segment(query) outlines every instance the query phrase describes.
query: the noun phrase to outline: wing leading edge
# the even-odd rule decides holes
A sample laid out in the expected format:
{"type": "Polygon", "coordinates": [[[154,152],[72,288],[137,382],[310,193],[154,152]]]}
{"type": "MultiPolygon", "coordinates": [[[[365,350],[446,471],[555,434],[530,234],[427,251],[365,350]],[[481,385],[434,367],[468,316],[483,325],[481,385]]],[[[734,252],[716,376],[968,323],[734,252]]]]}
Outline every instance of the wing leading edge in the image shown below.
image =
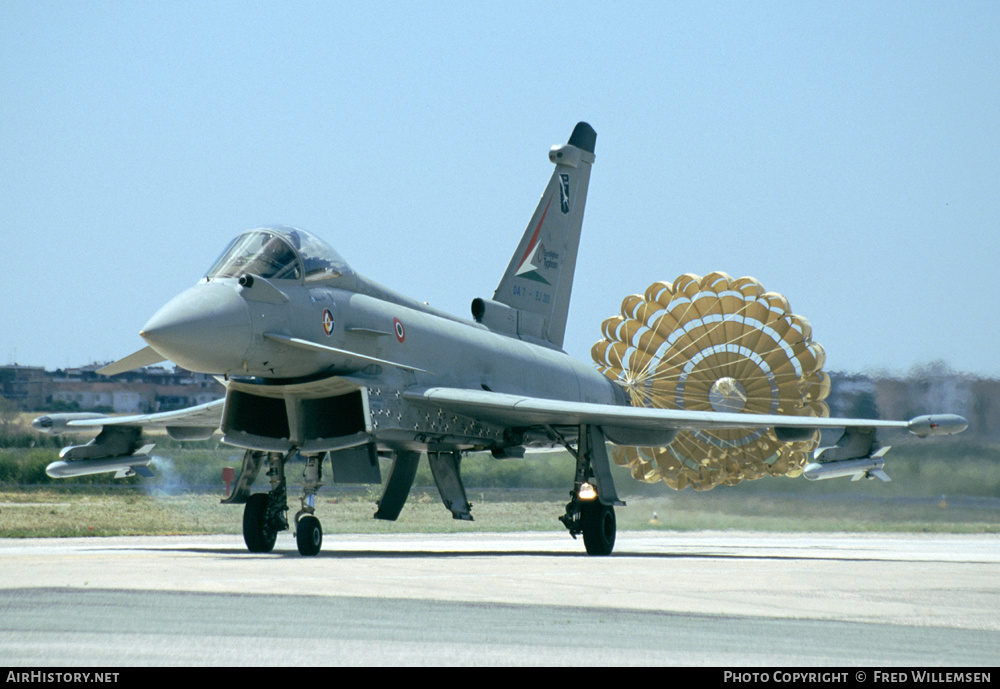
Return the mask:
{"type": "Polygon", "coordinates": [[[680,431],[715,431],[735,429],[772,429],[780,442],[792,442],[809,438],[818,430],[844,428],[844,433],[834,446],[814,450],[811,464],[804,467],[802,475],[810,481],[851,475],[855,481],[862,477],[890,480],[884,471],[884,454],[890,447],[881,447],[874,441],[877,429],[906,430],[919,437],[950,435],[963,431],[969,425],[961,416],[946,414],[920,416],[906,421],[714,412],[629,407],[544,399],[483,391],[448,388],[409,389],[403,396],[411,403],[440,409],[510,427],[551,429],[556,426],[578,425],[582,429],[599,427],[606,439],[618,445],[645,447],[663,447],[669,445],[680,431]]]}
{"type": "Polygon", "coordinates": [[[224,399],[219,399],[207,403],[173,411],[115,417],[102,414],[84,413],[64,413],[41,416],[34,420],[32,425],[35,429],[52,434],[90,430],[108,426],[135,426],[155,428],[207,428],[218,429],[221,422],[224,399]]]}
{"type": "Polygon", "coordinates": [[[409,402],[442,408],[455,413],[513,426],[578,425],[596,425],[640,433],[691,430],[715,430],[745,428],[766,428],[810,430],[840,428],[889,428],[906,430],[921,437],[959,433],[966,428],[967,422],[960,416],[947,414],[922,416],[906,421],[840,418],[806,417],[643,408],[554,400],[484,391],[449,388],[410,389],[403,395],[409,402]]]}

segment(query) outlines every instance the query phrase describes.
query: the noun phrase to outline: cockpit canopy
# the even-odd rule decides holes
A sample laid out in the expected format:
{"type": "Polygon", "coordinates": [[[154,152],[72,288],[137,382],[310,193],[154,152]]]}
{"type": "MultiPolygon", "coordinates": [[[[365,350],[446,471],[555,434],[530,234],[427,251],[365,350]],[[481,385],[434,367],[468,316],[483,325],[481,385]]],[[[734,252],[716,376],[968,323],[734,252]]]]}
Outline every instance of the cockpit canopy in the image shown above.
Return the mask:
{"type": "Polygon", "coordinates": [[[245,274],[251,274],[270,279],[320,282],[352,274],[352,269],[337,252],[324,242],[311,234],[297,228],[281,227],[271,227],[247,231],[234,239],[206,274],[206,278],[239,277],[245,274]]]}

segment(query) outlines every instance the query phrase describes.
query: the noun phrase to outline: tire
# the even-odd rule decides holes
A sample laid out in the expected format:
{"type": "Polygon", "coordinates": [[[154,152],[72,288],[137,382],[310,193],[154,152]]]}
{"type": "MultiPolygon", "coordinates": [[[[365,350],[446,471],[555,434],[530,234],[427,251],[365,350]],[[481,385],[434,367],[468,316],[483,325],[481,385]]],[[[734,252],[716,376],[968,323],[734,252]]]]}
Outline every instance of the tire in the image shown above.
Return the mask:
{"type": "Polygon", "coordinates": [[[304,556],[313,556],[319,553],[322,543],[323,534],[320,522],[315,516],[309,515],[305,515],[298,520],[296,527],[296,540],[299,553],[304,556]]]}
{"type": "Polygon", "coordinates": [[[243,532],[244,540],[249,551],[255,553],[267,553],[272,551],[276,541],[277,533],[267,526],[267,510],[270,496],[266,493],[258,493],[250,496],[245,506],[243,518],[243,532]]]}
{"type": "Polygon", "coordinates": [[[612,554],[616,538],[616,518],[613,506],[601,504],[598,500],[581,504],[581,524],[585,548],[588,555],[605,556],[612,554]]]}

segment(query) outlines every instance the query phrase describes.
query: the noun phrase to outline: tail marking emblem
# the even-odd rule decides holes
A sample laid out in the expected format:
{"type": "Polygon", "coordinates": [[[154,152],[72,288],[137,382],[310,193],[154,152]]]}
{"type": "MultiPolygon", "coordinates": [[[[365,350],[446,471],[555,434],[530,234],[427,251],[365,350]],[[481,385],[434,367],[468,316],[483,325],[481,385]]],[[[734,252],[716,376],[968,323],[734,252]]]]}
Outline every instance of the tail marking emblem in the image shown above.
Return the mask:
{"type": "Polygon", "coordinates": [[[538,241],[541,228],[544,223],[547,213],[552,201],[551,197],[533,234],[519,266],[514,275],[517,276],[541,282],[545,284],[551,284],[539,274],[538,269],[544,262],[544,245],[538,245],[538,241]],[[538,249],[536,252],[536,245],[538,249]]]}

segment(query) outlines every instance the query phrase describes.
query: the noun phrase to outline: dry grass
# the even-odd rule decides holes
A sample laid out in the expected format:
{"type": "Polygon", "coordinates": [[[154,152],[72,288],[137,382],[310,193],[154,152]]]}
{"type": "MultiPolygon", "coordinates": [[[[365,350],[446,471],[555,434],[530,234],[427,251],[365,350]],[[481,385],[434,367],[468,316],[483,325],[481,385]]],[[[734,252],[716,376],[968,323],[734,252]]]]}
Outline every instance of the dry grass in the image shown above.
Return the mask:
{"type": "MultiPolygon", "coordinates": [[[[874,501],[867,499],[806,499],[782,496],[751,496],[732,494],[676,494],[664,496],[628,498],[629,507],[617,509],[619,529],[801,531],[1000,532],[1000,511],[990,506],[961,506],[931,502],[874,501]]],[[[52,537],[160,534],[241,533],[242,506],[219,504],[220,494],[197,492],[169,495],[128,488],[115,490],[12,489],[0,491],[0,537],[52,537]]],[[[557,492],[469,491],[476,522],[454,521],[432,489],[416,489],[396,523],[373,520],[375,491],[323,491],[318,495],[316,511],[327,533],[371,533],[483,531],[564,531],[558,520],[568,497],[557,492]]],[[[290,516],[298,509],[298,499],[289,499],[290,516]]]]}
{"type": "MultiPolygon", "coordinates": [[[[764,479],[704,493],[671,491],[661,485],[649,486],[633,481],[625,468],[612,466],[619,492],[632,493],[628,507],[617,510],[619,529],[811,531],[883,531],[1000,532],[1000,447],[943,441],[903,444],[892,450],[888,468],[893,482],[833,480],[814,483],[797,479],[764,479]]],[[[242,506],[220,505],[222,466],[239,466],[240,452],[213,442],[180,444],[158,437],[156,479],[115,481],[108,476],[94,477],[95,485],[48,482],[43,467],[58,457],[58,444],[19,445],[0,449],[0,537],[156,534],[241,533],[242,506]]],[[[465,457],[462,468],[466,484],[492,487],[468,490],[476,522],[454,521],[433,488],[416,489],[396,523],[372,520],[380,487],[346,489],[326,485],[318,496],[317,514],[328,533],[446,532],[453,531],[564,531],[560,523],[572,478],[573,463],[567,456],[547,455],[499,462],[486,455],[465,457]]],[[[298,509],[300,465],[288,468],[290,515],[298,509]]],[[[423,462],[417,476],[417,485],[433,486],[431,474],[423,462]]],[[[30,425],[33,414],[17,419],[22,426],[30,425]]],[[[256,488],[263,491],[267,482],[261,479],[256,488]]],[[[20,440],[44,440],[34,436],[20,440]]]]}

